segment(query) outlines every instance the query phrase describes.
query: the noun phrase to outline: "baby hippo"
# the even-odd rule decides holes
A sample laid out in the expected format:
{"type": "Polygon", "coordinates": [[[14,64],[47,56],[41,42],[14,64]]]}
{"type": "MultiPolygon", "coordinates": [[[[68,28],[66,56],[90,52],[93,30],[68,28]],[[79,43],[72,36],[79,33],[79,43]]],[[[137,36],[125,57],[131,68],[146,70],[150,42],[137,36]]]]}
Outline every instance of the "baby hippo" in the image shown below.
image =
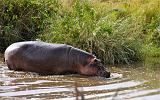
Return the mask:
{"type": "Polygon", "coordinates": [[[79,49],[73,47],[69,45],[63,44],[53,44],[37,41],[26,41],[24,42],[18,42],[11,45],[6,49],[5,54],[5,61],[9,69],[19,71],[24,71],[35,72],[44,75],[52,75],[59,74],[57,75],[68,74],[78,74],[90,76],[99,76],[109,78],[110,76],[110,72],[106,71],[106,70],[99,59],[98,59],[93,55],[89,53],[79,49]]]}

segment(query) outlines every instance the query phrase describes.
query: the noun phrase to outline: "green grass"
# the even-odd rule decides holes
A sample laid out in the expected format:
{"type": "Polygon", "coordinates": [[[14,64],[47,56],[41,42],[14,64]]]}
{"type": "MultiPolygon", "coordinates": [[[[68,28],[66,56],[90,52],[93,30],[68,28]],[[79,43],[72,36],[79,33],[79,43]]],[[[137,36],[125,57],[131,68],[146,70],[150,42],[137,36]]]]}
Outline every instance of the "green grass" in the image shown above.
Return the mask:
{"type": "MultiPolygon", "coordinates": [[[[146,56],[150,57],[150,56],[154,57],[159,56],[160,40],[160,0],[91,0],[49,0],[40,2],[39,0],[29,0],[27,4],[28,10],[23,10],[26,6],[22,1],[26,0],[15,0],[14,3],[19,3],[20,7],[18,6],[19,11],[19,15],[24,15],[26,12],[26,17],[19,16],[21,23],[25,23],[25,27],[24,25],[19,23],[19,20],[12,20],[6,24],[1,25],[5,33],[5,37],[9,41],[13,39],[12,36],[16,28],[17,29],[22,31],[15,31],[19,34],[23,33],[22,29],[24,29],[28,32],[37,35],[23,36],[19,36],[26,40],[37,39],[48,42],[53,43],[64,43],[69,44],[94,54],[99,58],[105,63],[115,64],[118,63],[125,63],[129,64],[135,61],[143,60],[146,56]],[[31,14],[29,17],[29,12],[31,14]],[[24,19],[27,18],[28,20],[24,19]]],[[[13,16],[17,14],[11,10],[11,11],[13,16]]],[[[8,42],[11,43],[18,40],[16,37],[14,41],[8,42]]],[[[9,12],[3,13],[8,14],[9,12]]],[[[14,18],[14,16],[11,17],[14,18]]]]}
{"type": "Polygon", "coordinates": [[[156,57],[156,58],[160,57],[160,48],[154,46],[150,44],[151,45],[147,45],[143,47],[142,52],[145,54],[143,55],[146,59],[148,57],[156,57]]]}

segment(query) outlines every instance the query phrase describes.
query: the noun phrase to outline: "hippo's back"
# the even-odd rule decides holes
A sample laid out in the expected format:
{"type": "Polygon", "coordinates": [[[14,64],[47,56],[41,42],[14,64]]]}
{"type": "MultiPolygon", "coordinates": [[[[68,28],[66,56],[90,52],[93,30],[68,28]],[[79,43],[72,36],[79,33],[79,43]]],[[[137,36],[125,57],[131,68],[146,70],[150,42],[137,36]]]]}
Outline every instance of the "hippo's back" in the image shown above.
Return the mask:
{"type": "Polygon", "coordinates": [[[71,48],[72,47],[65,44],[52,44],[43,42],[35,41],[27,41],[25,42],[18,42],[11,45],[6,49],[5,54],[5,58],[6,60],[9,56],[17,54],[18,55],[16,56],[21,55],[25,57],[27,57],[31,59],[38,59],[45,58],[51,56],[55,56],[56,58],[60,56],[61,53],[63,55],[67,53],[67,50],[71,48]]]}

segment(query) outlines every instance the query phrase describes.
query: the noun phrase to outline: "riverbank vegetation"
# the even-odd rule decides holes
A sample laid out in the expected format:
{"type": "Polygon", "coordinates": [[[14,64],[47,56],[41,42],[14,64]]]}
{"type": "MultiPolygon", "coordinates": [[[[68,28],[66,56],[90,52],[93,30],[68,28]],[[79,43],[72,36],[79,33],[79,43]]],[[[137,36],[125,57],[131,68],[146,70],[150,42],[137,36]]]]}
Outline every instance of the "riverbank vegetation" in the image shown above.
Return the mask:
{"type": "Polygon", "coordinates": [[[125,63],[129,64],[135,61],[139,61],[143,60],[147,57],[160,57],[160,0],[13,0],[1,0],[0,9],[0,49],[2,53],[8,45],[12,43],[17,41],[32,40],[36,40],[36,39],[52,43],[64,43],[69,44],[92,53],[99,57],[105,63],[115,64],[118,63],[125,63]]]}

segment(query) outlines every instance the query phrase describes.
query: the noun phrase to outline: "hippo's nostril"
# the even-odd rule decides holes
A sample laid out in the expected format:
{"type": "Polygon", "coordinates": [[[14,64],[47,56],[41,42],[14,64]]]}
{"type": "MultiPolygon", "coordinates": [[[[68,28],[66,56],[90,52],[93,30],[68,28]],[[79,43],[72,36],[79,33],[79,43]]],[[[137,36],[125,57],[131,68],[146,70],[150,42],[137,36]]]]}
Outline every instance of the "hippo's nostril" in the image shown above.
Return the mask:
{"type": "Polygon", "coordinates": [[[97,76],[106,77],[104,78],[109,78],[111,73],[107,71],[103,71],[98,73],[100,74],[97,76]]]}

